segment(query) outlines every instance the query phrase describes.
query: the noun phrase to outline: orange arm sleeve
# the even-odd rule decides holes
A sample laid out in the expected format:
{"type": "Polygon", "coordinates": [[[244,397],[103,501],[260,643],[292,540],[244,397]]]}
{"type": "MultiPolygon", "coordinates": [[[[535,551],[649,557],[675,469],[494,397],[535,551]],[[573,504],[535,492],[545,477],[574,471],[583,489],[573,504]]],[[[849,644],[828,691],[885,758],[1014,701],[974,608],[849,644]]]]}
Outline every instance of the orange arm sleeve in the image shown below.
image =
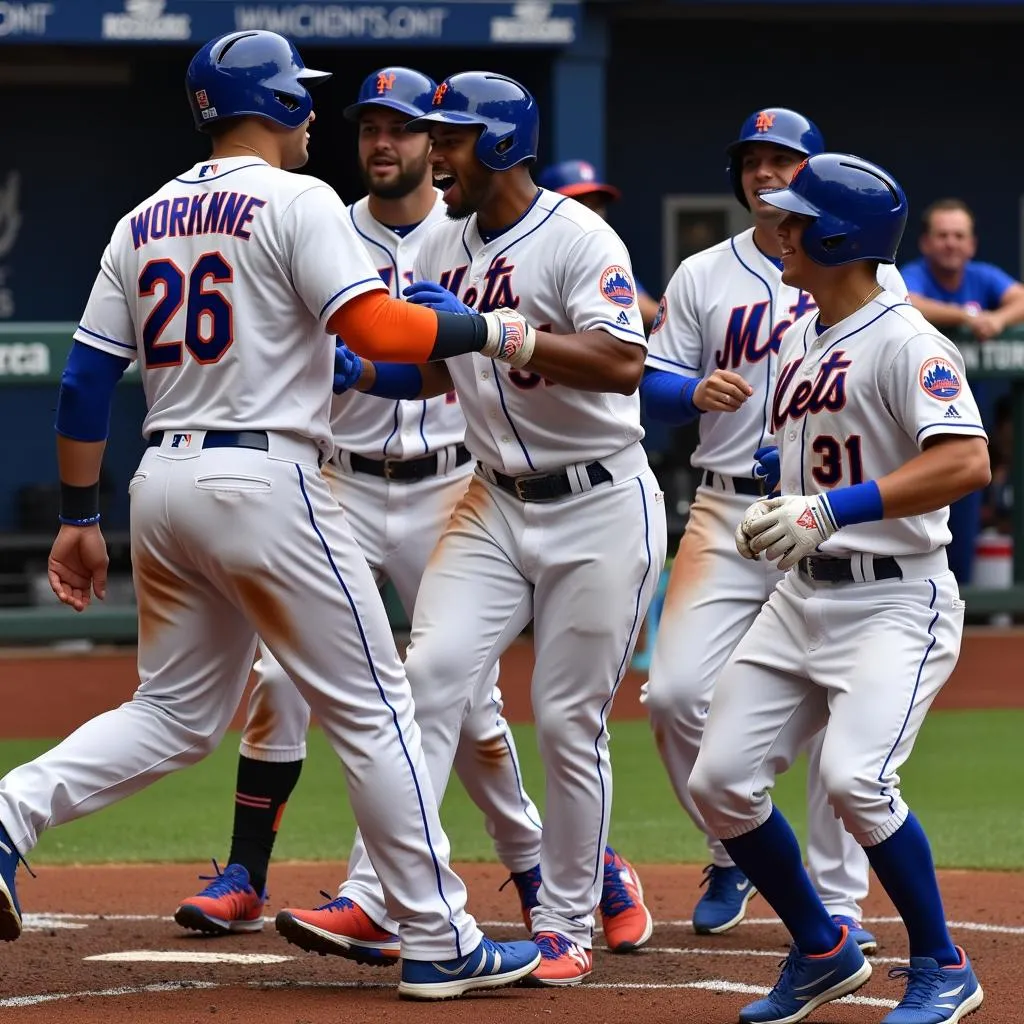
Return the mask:
{"type": "Polygon", "coordinates": [[[437,339],[438,327],[438,315],[431,309],[389,297],[382,289],[359,295],[343,305],[332,315],[327,325],[328,332],[341,337],[351,350],[364,358],[383,362],[424,363],[430,360],[437,339]]]}

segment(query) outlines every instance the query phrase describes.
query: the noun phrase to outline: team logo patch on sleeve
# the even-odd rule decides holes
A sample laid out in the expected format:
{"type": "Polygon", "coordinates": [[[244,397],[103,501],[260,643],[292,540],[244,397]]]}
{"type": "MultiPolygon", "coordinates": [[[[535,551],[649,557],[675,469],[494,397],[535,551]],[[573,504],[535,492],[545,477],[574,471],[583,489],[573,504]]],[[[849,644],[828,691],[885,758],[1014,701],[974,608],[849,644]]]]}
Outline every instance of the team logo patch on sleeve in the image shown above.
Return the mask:
{"type": "Polygon", "coordinates": [[[628,271],[620,265],[613,265],[608,267],[602,272],[600,280],[600,289],[603,296],[609,301],[619,306],[628,308],[634,304],[636,296],[634,286],[628,271]]]}
{"type": "Polygon", "coordinates": [[[919,373],[919,382],[923,390],[932,397],[942,402],[951,402],[961,394],[962,386],[959,371],[948,361],[940,357],[932,357],[924,362],[919,373]]]}
{"type": "Polygon", "coordinates": [[[653,320],[650,332],[652,334],[661,329],[666,321],[668,312],[667,296],[663,295],[660,300],[658,306],[655,316],[653,320]]]}

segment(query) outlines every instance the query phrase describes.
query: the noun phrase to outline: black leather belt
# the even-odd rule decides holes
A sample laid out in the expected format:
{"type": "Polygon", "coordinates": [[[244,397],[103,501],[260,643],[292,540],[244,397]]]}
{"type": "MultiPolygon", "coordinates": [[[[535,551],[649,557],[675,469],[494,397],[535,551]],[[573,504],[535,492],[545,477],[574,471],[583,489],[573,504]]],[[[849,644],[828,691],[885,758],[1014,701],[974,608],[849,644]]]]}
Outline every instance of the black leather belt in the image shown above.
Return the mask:
{"type": "MultiPolygon", "coordinates": [[[[859,579],[853,573],[853,558],[804,557],[797,564],[798,572],[807,579],[817,582],[864,582],[863,578],[859,579]]],[[[902,571],[896,559],[892,557],[874,557],[871,562],[872,572],[875,580],[902,579],[902,571]]]]}
{"type": "MultiPolygon", "coordinates": [[[[559,499],[572,493],[572,487],[567,470],[549,474],[513,477],[491,470],[495,484],[523,501],[546,501],[559,499]]],[[[595,461],[586,466],[586,472],[592,486],[611,481],[613,475],[599,462],[595,461]]]]}
{"type": "MultiPolygon", "coordinates": [[[[353,453],[349,456],[351,470],[391,480],[405,482],[418,481],[438,474],[439,456],[436,452],[421,457],[406,459],[372,459],[353,453]]],[[[460,443],[456,447],[455,467],[465,465],[472,457],[465,445],[460,443]]]]}
{"type": "MultiPolygon", "coordinates": [[[[726,477],[708,470],[704,470],[701,477],[701,484],[705,486],[715,488],[715,480],[727,480],[731,482],[736,494],[751,496],[764,496],[766,492],[762,481],[749,478],[726,477]]],[[[719,486],[719,490],[725,489],[719,486]]]]}
{"type": "MultiPolygon", "coordinates": [[[[246,431],[206,431],[203,440],[202,449],[221,448],[247,448],[265,451],[269,451],[269,441],[266,431],[246,431]]],[[[149,447],[161,447],[165,435],[164,431],[157,431],[150,435],[148,442],[149,447]]],[[[189,436],[187,432],[173,432],[172,436],[179,435],[184,438],[189,436]]]]}

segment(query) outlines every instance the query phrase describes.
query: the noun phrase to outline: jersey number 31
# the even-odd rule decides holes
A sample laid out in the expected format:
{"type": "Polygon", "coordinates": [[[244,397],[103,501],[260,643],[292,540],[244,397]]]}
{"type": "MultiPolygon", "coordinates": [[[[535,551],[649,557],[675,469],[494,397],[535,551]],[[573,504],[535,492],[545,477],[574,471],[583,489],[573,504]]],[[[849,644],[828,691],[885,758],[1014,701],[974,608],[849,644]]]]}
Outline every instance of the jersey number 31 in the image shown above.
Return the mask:
{"type": "Polygon", "coordinates": [[[161,296],[145,321],[142,331],[146,368],[167,367],[181,365],[184,347],[199,364],[211,364],[220,360],[233,341],[233,311],[230,303],[221,291],[208,288],[210,284],[229,284],[233,279],[233,269],[218,251],[200,255],[187,276],[172,260],[164,258],[149,261],[141,271],[138,282],[140,297],[149,297],[161,292],[161,296]],[[185,308],[184,338],[161,338],[184,304],[185,308]]]}
{"type": "Polygon", "coordinates": [[[850,435],[842,444],[835,437],[828,435],[818,435],[811,444],[812,451],[821,458],[821,464],[812,468],[812,475],[818,484],[831,488],[842,482],[850,484],[858,484],[863,482],[864,478],[860,435],[850,435]]]}

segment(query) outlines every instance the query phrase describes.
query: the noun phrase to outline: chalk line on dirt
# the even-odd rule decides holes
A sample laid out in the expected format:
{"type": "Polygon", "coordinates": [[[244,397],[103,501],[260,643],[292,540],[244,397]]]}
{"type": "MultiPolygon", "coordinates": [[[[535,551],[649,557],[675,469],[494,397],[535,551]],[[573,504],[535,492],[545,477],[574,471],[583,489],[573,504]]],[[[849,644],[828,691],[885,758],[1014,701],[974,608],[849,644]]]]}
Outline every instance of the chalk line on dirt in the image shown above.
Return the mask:
{"type": "MultiPolygon", "coordinates": [[[[336,982],[254,982],[239,986],[212,982],[190,980],[137,986],[120,986],[106,989],[61,993],[49,993],[0,999],[0,1008],[20,1008],[58,1001],[143,995],[195,990],[207,991],[225,988],[244,988],[252,990],[292,988],[321,989],[373,989],[396,988],[394,984],[375,982],[340,981],[336,982]]],[[[720,979],[681,983],[587,983],[576,991],[597,990],[698,990],[749,995],[766,995],[770,989],[766,987],[743,984],[720,979]]],[[[888,1008],[896,1007],[896,1001],[854,995],[845,997],[837,1002],[854,1005],[888,1008]]]]}

